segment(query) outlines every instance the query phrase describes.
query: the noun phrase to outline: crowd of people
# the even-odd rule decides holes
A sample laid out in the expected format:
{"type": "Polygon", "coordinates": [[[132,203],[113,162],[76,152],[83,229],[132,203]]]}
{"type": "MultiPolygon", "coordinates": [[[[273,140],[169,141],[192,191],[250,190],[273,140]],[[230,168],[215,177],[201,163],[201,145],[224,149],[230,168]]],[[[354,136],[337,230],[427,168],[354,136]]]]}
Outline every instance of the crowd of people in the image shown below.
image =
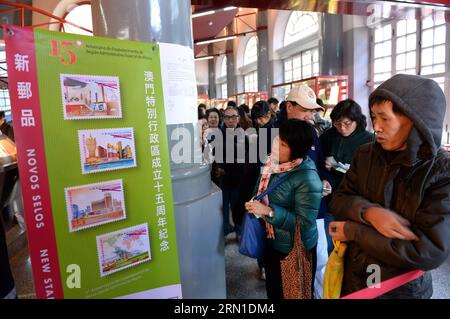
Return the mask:
{"type": "Polygon", "coordinates": [[[342,292],[348,294],[367,287],[368,267],[375,264],[381,269],[380,282],[415,269],[425,270],[424,275],[384,294],[382,298],[431,298],[432,292],[430,270],[442,264],[450,255],[450,155],[439,148],[446,105],[444,93],[434,81],[414,75],[397,75],[381,85],[372,93],[368,102],[374,133],[367,131],[367,120],[359,104],[351,98],[341,101],[333,107],[328,120],[324,118],[325,105],[307,85],[295,86],[281,103],[275,98],[257,102],[251,107],[230,101],[224,110],[208,109],[199,120],[204,121],[202,134],[205,148],[212,147],[214,156],[210,178],[222,189],[223,230],[225,236],[235,231],[238,242],[241,236],[243,215],[247,213],[257,216],[266,229],[266,250],[263,258],[258,260],[262,279],[266,280],[267,298],[321,298],[325,265],[334,247],[333,240],[348,243],[342,292]],[[282,184],[259,201],[252,199],[282,178],[282,184]],[[242,155],[238,150],[240,146],[244,151],[242,155]]]}

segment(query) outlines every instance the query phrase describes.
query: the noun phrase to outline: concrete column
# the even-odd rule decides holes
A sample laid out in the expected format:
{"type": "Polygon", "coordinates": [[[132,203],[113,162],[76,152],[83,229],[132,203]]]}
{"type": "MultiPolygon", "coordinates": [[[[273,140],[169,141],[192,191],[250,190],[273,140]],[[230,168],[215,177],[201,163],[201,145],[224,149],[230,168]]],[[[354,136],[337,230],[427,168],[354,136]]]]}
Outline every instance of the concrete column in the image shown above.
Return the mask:
{"type": "MultiPolygon", "coordinates": [[[[234,43],[234,41],[227,41],[226,46],[226,51],[228,51],[231,53],[226,54],[227,60],[227,91],[228,97],[237,93],[237,87],[235,67],[234,48],[233,49],[234,43]]],[[[234,32],[233,23],[230,23],[227,27],[227,34],[234,34],[234,32]]]]}
{"type": "Polygon", "coordinates": [[[342,75],[342,70],[343,57],[342,48],[343,28],[342,15],[323,14],[321,32],[322,30],[322,41],[321,64],[321,75],[342,75]]]}
{"type": "MultiPolygon", "coordinates": [[[[216,69],[215,67],[216,59],[211,59],[209,60],[208,61],[208,71],[209,83],[208,94],[209,98],[217,98],[216,79],[216,69]]],[[[208,55],[213,55],[214,53],[213,47],[210,43],[208,46],[208,55]]]]}
{"type": "MultiPolygon", "coordinates": [[[[258,76],[258,91],[269,91],[269,74],[270,70],[269,63],[269,44],[268,29],[264,29],[257,32],[258,40],[258,60],[257,64],[258,76]]],[[[260,10],[257,14],[257,27],[267,27],[268,23],[267,10],[260,10]]]]}
{"type": "MultiPolygon", "coordinates": [[[[344,16],[343,49],[343,70],[342,75],[349,75],[349,91],[348,96],[356,101],[362,108],[364,114],[369,118],[368,99],[370,92],[367,82],[370,78],[369,69],[369,58],[370,46],[369,41],[370,29],[365,26],[365,17],[351,16],[344,16]]],[[[371,128],[371,121],[368,121],[368,127],[371,128]]]]}
{"type": "MultiPolygon", "coordinates": [[[[222,229],[221,192],[210,180],[210,165],[194,164],[194,159],[191,163],[175,164],[172,160],[171,167],[179,259],[183,298],[226,298],[224,251],[224,241],[222,229]]],[[[177,44],[192,48],[193,43],[190,2],[181,0],[92,0],[92,6],[94,35],[144,42],[161,42],[177,44]]],[[[194,143],[198,138],[198,128],[197,123],[179,123],[167,126],[169,141],[169,148],[178,141],[171,141],[171,132],[177,128],[185,128],[192,133],[192,148],[193,159],[201,153],[200,143],[194,143]]],[[[197,105],[186,105],[186,112],[197,112],[197,105]]]]}

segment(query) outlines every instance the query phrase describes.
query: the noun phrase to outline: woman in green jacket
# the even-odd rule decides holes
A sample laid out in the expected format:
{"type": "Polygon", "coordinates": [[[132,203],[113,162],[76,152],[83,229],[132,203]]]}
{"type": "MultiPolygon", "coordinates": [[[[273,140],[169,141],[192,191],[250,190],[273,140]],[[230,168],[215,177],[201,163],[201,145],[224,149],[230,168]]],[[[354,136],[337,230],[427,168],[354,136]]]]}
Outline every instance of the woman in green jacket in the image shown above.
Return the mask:
{"type": "Polygon", "coordinates": [[[279,136],[274,139],[271,153],[257,183],[258,189],[257,194],[264,192],[273,182],[289,173],[287,179],[260,202],[252,201],[246,203],[246,208],[249,212],[261,217],[266,227],[267,241],[264,259],[266,275],[266,287],[268,299],[297,298],[312,298],[316,258],[316,248],[318,237],[316,219],[322,196],[322,183],[318,175],[314,162],[306,155],[313,145],[313,134],[310,125],[304,121],[292,119],[282,123],[279,132],[279,136]],[[303,267],[298,267],[299,263],[303,267]]]}

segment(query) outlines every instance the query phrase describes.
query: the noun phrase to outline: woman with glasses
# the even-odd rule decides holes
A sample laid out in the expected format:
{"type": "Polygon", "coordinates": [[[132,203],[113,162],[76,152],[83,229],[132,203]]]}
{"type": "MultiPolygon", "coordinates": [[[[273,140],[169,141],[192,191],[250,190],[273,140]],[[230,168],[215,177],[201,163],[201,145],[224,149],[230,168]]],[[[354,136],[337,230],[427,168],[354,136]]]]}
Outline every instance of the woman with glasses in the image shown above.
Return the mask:
{"type": "Polygon", "coordinates": [[[217,177],[221,179],[221,184],[223,200],[223,206],[224,234],[225,236],[234,231],[240,234],[240,220],[242,219],[235,215],[236,211],[233,211],[233,221],[235,225],[235,230],[231,225],[229,215],[231,209],[237,205],[242,183],[242,177],[244,176],[247,162],[248,138],[245,134],[244,130],[239,126],[239,121],[240,117],[236,107],[227,107],[224,113],[224,125],[222,131],[223,139],[221,156],[218,156],[218,152],[216,149],[216,160],[217,166],[216,173],[217,177]],[[234,147],[234,152],[228,152],[233,149],[234,147]]]}
{"type": "MultiPolygon", "coordinates": [[[[329,170],[330,182],[333,190],[336,190],[344,176],[346,171],[349,167],[353,156],[359,147],[364,144],[373,142],[375,138],[374,134],[366,131],[367,122],[365,117],[362,113],[360,105],[351,99],[347,99],[340,102],[336,105],[330,115],[333,126],[324,132],[320,137],[320,142],[323,154],[325,158],[325,168],[329,170]]],[[[332,215],[327,213],[325,217],[325,229],[328,229],[328,225],[333,219],[332,215]]],[[[331,238],[326,231],[328,243],[328,252],[331,253],[333,246],[331,238]]],[[[331,196],[328,196],[327,201],[331,201],[331,196]]]]}

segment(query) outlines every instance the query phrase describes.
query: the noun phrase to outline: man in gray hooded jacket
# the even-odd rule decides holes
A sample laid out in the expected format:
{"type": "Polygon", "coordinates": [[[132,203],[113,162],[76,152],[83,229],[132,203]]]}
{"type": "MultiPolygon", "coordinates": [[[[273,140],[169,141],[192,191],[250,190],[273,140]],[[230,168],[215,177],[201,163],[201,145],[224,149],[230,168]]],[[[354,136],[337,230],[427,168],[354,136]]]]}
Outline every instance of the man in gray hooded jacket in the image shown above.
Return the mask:
{"type": "Polygon", "coordinates": [[[424,275],[385,294],[380,298],[430,298],[433,292],[431,275],[429,271],[441,265],[450,255],[450,154],[440,148],[443,122],[446,106],[445,97],[439,86],[432,80],[418,76],[399,74],[381,84],[369,97],[369,103],[374,129],[377,137],[376,142],[363,145],[353,159],[351,167],[334,196],[329,209],[336,217],[337,221],[330,224],[330,234],[335,240],[348,241],[348,246],[345,258],[344,276],[342,296],[367,287],[374,269],[380,269],[380,280],[383,281],[416,269],[426,270],[424,275]]]}

